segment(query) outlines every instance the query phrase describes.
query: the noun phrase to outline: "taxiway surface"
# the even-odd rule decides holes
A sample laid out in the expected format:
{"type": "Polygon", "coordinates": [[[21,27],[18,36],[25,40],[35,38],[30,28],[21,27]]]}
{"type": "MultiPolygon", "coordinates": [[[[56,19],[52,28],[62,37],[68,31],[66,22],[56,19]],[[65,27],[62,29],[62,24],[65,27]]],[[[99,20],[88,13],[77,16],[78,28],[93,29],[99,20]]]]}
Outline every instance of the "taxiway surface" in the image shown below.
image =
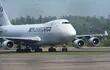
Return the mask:
{"type": "Polygon", "coordinates": [[[110,52],[94,52],[96,53],[92,52],[63,52],[49,53],[45,52],[47,53],[4,53],[0,54],[0,70],[110,70],[110,52]]]}

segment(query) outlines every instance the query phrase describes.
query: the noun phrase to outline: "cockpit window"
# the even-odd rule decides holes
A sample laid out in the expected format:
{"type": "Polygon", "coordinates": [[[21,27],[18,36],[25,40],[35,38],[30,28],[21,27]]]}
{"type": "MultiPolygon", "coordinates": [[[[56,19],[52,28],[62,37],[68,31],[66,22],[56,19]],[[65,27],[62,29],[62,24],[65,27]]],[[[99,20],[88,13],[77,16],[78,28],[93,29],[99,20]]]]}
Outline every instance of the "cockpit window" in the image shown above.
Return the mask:
{"type": "Polygon", "coordinates": [[[62,24],[70,24],[70,22],[62,22],[62,24]]]}

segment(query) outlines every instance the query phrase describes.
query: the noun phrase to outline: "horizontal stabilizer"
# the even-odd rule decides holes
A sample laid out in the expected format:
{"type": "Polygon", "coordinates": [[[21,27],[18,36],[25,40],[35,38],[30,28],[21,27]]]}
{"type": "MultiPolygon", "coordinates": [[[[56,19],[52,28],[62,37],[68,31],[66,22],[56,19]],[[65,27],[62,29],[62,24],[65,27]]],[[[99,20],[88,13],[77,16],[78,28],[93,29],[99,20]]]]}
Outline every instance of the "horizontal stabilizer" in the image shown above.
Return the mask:
{"type": "Polygon", "coordinates": [[[104,32],[106,37],[107,35],[108,37],[108,32],[107,31],[104,32]]]}

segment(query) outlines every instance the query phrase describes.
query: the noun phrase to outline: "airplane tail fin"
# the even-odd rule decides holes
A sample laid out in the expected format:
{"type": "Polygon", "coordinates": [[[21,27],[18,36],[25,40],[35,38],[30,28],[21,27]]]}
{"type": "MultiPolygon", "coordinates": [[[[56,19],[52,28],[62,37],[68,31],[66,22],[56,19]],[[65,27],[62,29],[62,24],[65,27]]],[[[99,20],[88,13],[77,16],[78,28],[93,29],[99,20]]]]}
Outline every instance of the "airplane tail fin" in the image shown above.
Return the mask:
{"type": "Polygon", "coordinates": [[[6,13],[3,8],[1,2],[0,4],[0,26],[2,26],[11,25],[11,24],[6,13]]]}

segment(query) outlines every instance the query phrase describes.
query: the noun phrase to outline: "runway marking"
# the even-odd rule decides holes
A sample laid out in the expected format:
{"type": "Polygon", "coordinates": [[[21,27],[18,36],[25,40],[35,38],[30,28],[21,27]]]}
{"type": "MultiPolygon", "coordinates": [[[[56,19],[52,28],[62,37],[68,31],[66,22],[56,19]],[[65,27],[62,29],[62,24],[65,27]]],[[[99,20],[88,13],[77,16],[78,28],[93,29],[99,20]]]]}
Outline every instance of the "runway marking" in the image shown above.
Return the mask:
{"type": "Polygon", "coordinates": [[[110,61],[45,61],[42,63],[110,63],[110,61]]]}
{"type": "Polygon", "coordinates": [[[8,64],[9,65],[10,64],[15,65],[13,64],[19,65],[23,64],[24,65],[29,64],[27,63],[0,63],[0,64],[4,65],[8,64]]]}

